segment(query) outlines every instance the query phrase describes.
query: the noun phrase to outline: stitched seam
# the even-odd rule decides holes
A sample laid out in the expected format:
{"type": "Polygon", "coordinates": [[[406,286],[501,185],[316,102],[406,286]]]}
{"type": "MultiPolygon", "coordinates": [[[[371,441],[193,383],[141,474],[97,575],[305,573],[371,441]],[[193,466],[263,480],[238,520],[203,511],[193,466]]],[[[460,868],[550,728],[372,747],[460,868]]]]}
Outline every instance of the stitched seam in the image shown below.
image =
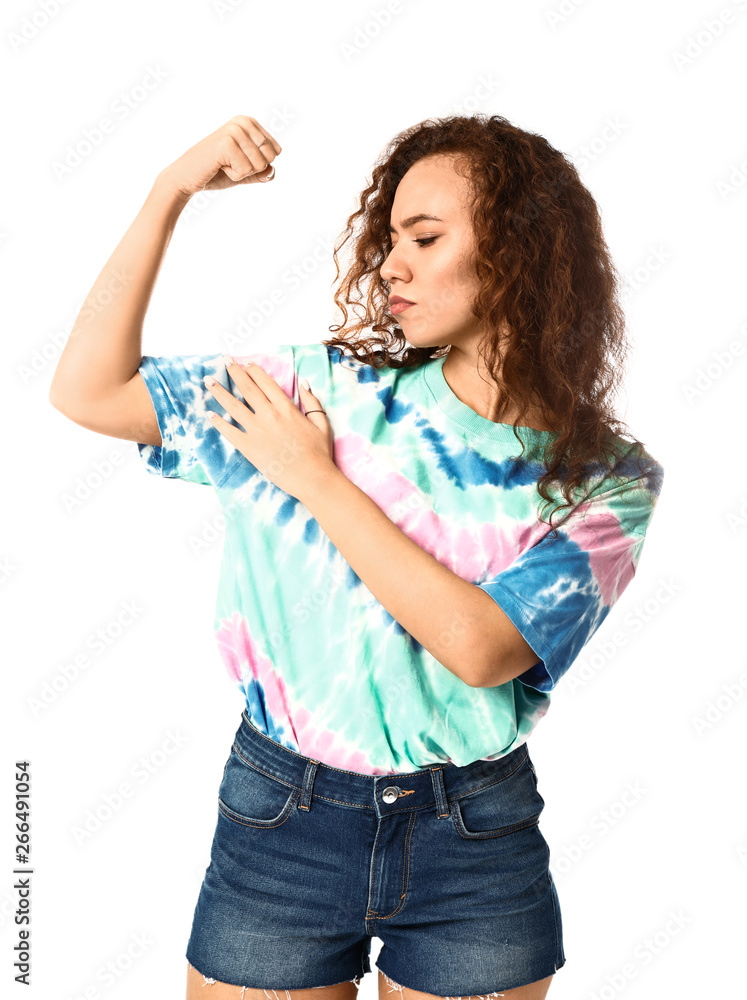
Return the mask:
{"type": "Polygon", "coordinates": [[[290,815],[292,807],[297,798],[296,792],[291,792],[289,798],[278,817],[267,822],[253,820],[231,810],[220,798],[218,804],[219,809],[228,819],[241,825],[257,828],[263,828],[270,829],[278,826],[285,822],[290,815]]]}
{"type": "Polygon", "coordinates": [[[240,453],[234,457],[234,461],[229,464],[221,477],[216,481],[215,488],[217,489],[221,488],[225,481],[233,470],[239,463],[241,459],[247,460],[244,455],[240,453]]]}
{"type": "MultiPolygon", "coordinates": [[[[247,759],[242,753],[234,740],[233,748],[245,766],[249,767],[266,776],[294,790],[301,791],[300,787],[288,782],[271,772],[266,771],[262,768],[247,759]]],[[[314,792],[313,799],[320,799],[335,804],[342,804],[358,808],[369,809],[373,809],[372,806],[349,802],[328,797],[314,792]]],[[[425,805],[417,808],[427,808],[425,805]]]]}
{"type": "Polygon", "coordinates": [[[159,398],[159,408],[153,407],[156,411],[157,421],[162,439],[162,444],[158,446],[150,446],[161,450],[161,474],[163,478],[174,478],[171,474],[177,466],[178,462],[174,449],[173,440],[164,434],[165,426],[161,427],[161,407],[167,416],[172,405],[166,389],[162,383],[155,361],[143,359],[138,369],[150,393],[151,388],[155,389],[156,394],[159,398]],[[164,456],[167,460],[167,472],[164,472],[164,456]]]}
{"type": "Polygon", "coordinates": [[[292,789],[299,790],[299,786],[297,786],[284,780],[271,772],[266,771],[247,759],[241,752],[236,742],[234,742],[232,747],[240,758],[242,763],[246,766],[292,789]]]}
{"type": "Polygon", "coordinates": [[[314,799],[319,799],[334,804],[340,804],[352,807],[370,810],[374,810],[373,806],[349,802],[332,798],[322,795],[315,791],[314,794],[314,799]]]}
{"type": "Polygon", "coordinates": [[[398,914],[405,904],[407,892],[407,885],[409,878],[410,854],[411,850],[412,832],[415,821],[415,813],[413,812],[406,836],[406,844],[405,863],[403,867],[403,876],[402,887],[404,891],[396,908],[389,914],[382,916],[377,916],[377,919],[389,919],[398,914]]]}
{"type": "MultiPolygon", "coordinates": [[[[372,854],[370,878],[369,883],[369,899],[370,897],[372,888],[375,882],[375,875],[381,823],[379,821],[377,828],[372,854]]],[[[367,917],[374,916],[374,922],[378,916],[377,911],[372,911],[369,904],[368,908],[367,917]]]]}
{"type": "Polygon", "coordinates": [[[457,802],[465,797],[473,794],[484,789],[500,783],[512,775],[528,759],[528,751],[514,767],[499,778],[468,790],[457,795],[448,796],[451,802],[457,802]]]}
{"type": "MultiPolygon", "coordinates": [[[[387,816],[400,814],[410,812],[419,812],[425,810],[432,810],[434,806],[434,801],[420,806],[413,806],[394,809],[387,807],[383,815],[387,816]]],[[[327,800],[334,802],[339,800],[327,800]]]]}
{"type": "MultiPolygon", "coordinates": [[[[456,795],[449,796],[444,787],[444,793],[448,800],[454,802],[505,780],[513,774],[528,759],[528,750],[511,770],[503,774],[498,778],[456,795]]],[[[248,766],[292,788],[299,788],[272,773],[264,770],[248,760],[241,752],[235,740],[233,746],[241,760],[248,766]]],[[[324,796],[320,794],[314,793],[314,797],[333,803],[338,803],[358,808],[371,809],[372,807],[324,796]]],[[[387,815],[397,813],[420,810],[431,807],[431,803],[427,805],[387,811],[387,815]]],[[[357,772],[351,772],[332,767],[319,761],[313,762],[341,773],[361,775],[357,772]]],[[[312,759],[296,753],[288,748],[282,748],[302,759],[312,759]]],[[[273,746],[279,746],[263,734],[257,733],[264,739],[273,742],[273,746]]],[[[410,772],[419,774],[423,772],[410,772]]]]}
{"type": "Polygon", "coordinates": [[[493,838],[510,834],[535,825],[538,825],[540,814],[538,814],[530,820],[523,823],[488,831],[471,832],[466,829],[461,818],[461,813],[459,813],[459,822],[456,817],[457,809],[452,811],[452,819],[459,835],[466,839],[480,839],[493,838]]]}

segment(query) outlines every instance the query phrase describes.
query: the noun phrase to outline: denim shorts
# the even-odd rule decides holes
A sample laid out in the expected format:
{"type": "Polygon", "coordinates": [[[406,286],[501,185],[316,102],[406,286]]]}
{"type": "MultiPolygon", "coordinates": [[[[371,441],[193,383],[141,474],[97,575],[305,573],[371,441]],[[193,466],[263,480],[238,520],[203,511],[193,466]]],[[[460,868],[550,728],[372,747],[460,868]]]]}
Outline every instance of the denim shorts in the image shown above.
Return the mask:
{"type": "Polygon", "coordinates": [[[287,990],[329,986],[359,979],[370,971],[371,936],[383,942],[375,965],[393,984],[444,997],[479,995],[518,987],[552,975],[565,963],[559,902],[549,868],[550,850],[537,824],[544,805],[526,743],[496,761],[477,761],[461,768],[453,764],[430,765],[422,770],[379,777],[338,769],[284,748],[258,731],[243,712],[219,786],[216,824],[210,859],[199,894],[186,953],[187,960],[204,978],[251,988],[287,990]]]}

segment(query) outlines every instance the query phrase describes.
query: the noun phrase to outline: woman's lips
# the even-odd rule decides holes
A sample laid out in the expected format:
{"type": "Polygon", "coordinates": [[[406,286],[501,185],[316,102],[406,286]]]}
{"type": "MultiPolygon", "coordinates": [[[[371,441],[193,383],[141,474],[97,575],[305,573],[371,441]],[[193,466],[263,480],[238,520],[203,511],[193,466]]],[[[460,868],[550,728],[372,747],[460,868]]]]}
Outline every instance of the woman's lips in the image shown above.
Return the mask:
{"type": "Polygon", "coordinates": [[[396,315],[414,306],[416,303],[404,302],[398,302],[390,307],[390,312],[392,315],[396,315]]]}

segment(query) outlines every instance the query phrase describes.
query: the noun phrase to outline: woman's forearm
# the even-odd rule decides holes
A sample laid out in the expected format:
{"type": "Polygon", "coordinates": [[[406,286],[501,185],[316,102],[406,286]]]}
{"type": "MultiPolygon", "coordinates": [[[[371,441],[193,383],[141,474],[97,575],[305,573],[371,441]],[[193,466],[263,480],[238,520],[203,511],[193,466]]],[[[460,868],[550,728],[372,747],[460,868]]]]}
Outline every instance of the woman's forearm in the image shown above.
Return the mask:
{"type": "Polygon", "coordinates": [[[138,214],[110,257],[89,292],[76,320],[54,372],[49,395],[50,401],[62,403],[68,398],[97,400],[105,397],[120,388],[134,376],[142,359],[142,326],[158,273],[181,211],[189,199],[178,192],[164,171],[157,178],[138,214]]]}
{"type": "Polygon", "coordinates": [[[471,686],[482,686],[503,646],[508,662],[515,653],[510,645],[512,627],[490,596],[452,572],[413,541],[393,523],[371,498],[347,478],[339,469],[310,483],[300,499],[341,554],[372,594],[398,623],[444,666],[471,686]]]}

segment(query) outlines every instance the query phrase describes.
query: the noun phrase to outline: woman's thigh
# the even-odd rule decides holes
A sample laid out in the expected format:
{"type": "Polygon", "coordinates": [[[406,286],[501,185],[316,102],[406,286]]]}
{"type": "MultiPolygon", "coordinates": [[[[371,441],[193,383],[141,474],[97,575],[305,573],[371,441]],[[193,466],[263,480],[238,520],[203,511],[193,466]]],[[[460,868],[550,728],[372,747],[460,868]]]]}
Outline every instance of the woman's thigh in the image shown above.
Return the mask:
{"type": "MultiPolygon", "coordinates": [[[[554,976],[549,976],[533,983],[500,992],[495,992],[482,995],[478,998],[473,998],[462,995],[457,998],[447,998],[447,1000],[483,1000],[483,997],[501,997],[507,1000],[544,1000],[554,976]]],[[[379,1000],[388,1000],[390,993],[399,992],[403,1000],[445,1000],[434,995],[399,986],[379,971],[379,1000]]]]}
{"type": "Polygon", "coordinates": [[[354,981],[340,983],[332,986],[288,991],[284,990],[251,988],[229,984],[205,977],[187,962],[187,977],[186,1000],[241,1000],[294,1000],[354,1000],[358,991],[358,984],[354,981]]]}

